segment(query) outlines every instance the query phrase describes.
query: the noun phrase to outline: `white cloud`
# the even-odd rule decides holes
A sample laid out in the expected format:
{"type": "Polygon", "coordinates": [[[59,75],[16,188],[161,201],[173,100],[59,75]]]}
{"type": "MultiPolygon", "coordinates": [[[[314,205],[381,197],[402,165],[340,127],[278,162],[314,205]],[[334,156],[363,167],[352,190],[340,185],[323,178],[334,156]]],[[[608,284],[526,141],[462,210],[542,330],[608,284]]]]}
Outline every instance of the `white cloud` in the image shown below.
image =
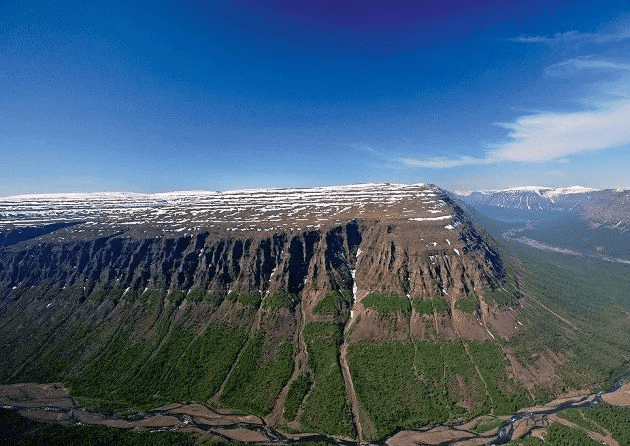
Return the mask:
{"type": "Polygon", "coordinates": [[[630,144],[630,76],[624,76],[618,82],[599,85],[600,93],[597,97],[581,103],[588,104],[588,109],[569,112],[536,112],[519,117],[512,122],[495,124],[509,130],[505,142],[490,146],[482,156],[437,157],[422,159],[411,157],[398,158],[398,161],[408,168],[444,169],[475,165],[479,166],[511,162],[523,163],[566,162],[571,156],[583,153],[594,152],[630,144]]]}
{"type": "Polygon", "coordinates": [[[486,154],[489,159],[530,163],[558,160],[572,155],[630,144],[630,100],[626,99],[604,104],[592,110],[566,113],[539,113],[520,117],[515,122],[498,124],[510,130],[507,142],[486,154]]]}
{"type": "MultiPolygon", "coordinates": [[[[630,64],[623,61],[590,55],[574,57],[548,66],[544,73],[553,76],[570,77],[584,71],[613,72],[617,80],[605,83],[590,83],[590,90],[596,92],[593,96],[576,102],[582,106],[578,111],[560,112],[551,111],[530,113],[519,117],[512,122],[496,124],[508,130],[505,141],[488,147],[480,156],[438,157],[422,159],[411,157],[397,158],[404,166],[431,169],[445,169],[466,166],[498,164],[512,162],[528,164],[551,162],[558,163],[567,162],[571,156],[588,152],[594,152],[630,144],[630,64]]],[[[611,24],[606,30],[596,33],[584,33],[577,31],[570,31],[547,36],[531,36],[523,35],[510,40],[517,42],[530,43],[576,43],[575,48],[582,48],[581,43],[614,44],[630,38],[630,16],[611,24]]],[[[613,54],[620,54],[618,45],[608,45],[616,48],[613,54]]]]}

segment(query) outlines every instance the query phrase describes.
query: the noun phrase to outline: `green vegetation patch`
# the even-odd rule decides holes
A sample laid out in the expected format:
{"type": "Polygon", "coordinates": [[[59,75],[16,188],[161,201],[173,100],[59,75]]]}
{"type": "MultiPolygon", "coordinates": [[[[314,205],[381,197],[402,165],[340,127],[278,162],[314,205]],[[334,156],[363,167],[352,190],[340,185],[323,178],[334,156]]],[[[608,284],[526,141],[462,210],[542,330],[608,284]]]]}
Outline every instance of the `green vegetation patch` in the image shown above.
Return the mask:
{"type": "Polygon", "coordinates": [[[257,291],[244,294],[235,293],[231,293],[228,295],[233,301],[235,300],[244,306],[259,307],[262,299],[260,293],[257,291]]]}
{"type": "Polygon", "coordinates": [[[549,425],[544,436],[544,441],[536,437],[529,437],[509,442],[507,446],[592,446],[596,446],[602,444],[589,437],[581,430],[566,426],[560,423],[554,422],[549,425]]]}
{"type": "MultiPolygon", "coordinates": [[[[375,434],[370,440],[382,439],[398,428],[417,428],[433,424],[441,424],[461,417],[485,414],[493,410],[497,414],[519,407],[529,401],[520,385],[510,380],[506,372],[507,362],[501,350],[496,344],[484,342],[472,342],[467,345],[470,357],[462,341],[440,343],[436,342],[408,340],[378,343],[365,341],[349,345],[348,360],[358,400],[374,424],[375,434]],[[476,364],[488,386],[488,390],[477,372],[476,364]]],[[[498,422],[493,420],[491,426],[482,426],[487,430],[495,427],[498,422]]]]}
{"type": "Polygon", "coordinates": [[[496,418],[486,418],[488,419],[483,419],[478,422],[471,430],[479,434],[482,434],[492,430],[498,427],[502,424],[503,420],[496,418]]]}
{"type": "Polygon", "coordinates": [[[577,445],[584,446],[601,446],[601,443],[598,442],[587,436],[585,433],[578,429],[572,428],[556,422],[551,424],[547,429],[547,431],[544,437],[544,445],[557,446],[573,446],[577,445]]]}
{"type": "Polygon", "coordinates": [[[259,331],[246,345],[240,357],[235,369],[229,377],[220,401],[228,407],[263,416],[269,413],[273,408],[276,398],[289,379],[293,371],[293,347],[290,341],[285,341],[279,346],[277,351],[269,355],[265,350],[275,347],[265,342],[265,334],[259,331]],[[267,356],[273,356],[272,360],[264,364],[263,358],[267,356]]]}
{"type": "MultiPolygon", "coordinates": [[[[180,305],[184,300],[186,296],[185,296],[184,292],[178,290],[170,292],[167,296],[168,300],[175,305],[180,305]]],[[[132,291],[125,294],[131,296],[133,295],[132,291]]],[[[134,300],[134,297],[130,297],[130,300],[134,300]]]]}
{"type": "Polygon", "coordinates": [[[173,385],[169,387],[169,392],[175,400],[185,400],[206,401],[217,392],[235,360],[246,335],[246,328],[242,327],[237,331],[231,330],[226,323],[221,321],[209,325],[203,335],[195,338],[177,362],[171,378],[173,385]]]}
{"type": "Polygon", "coordinates": [[[265,298],[263,304],[263,308],[271,308],[273,309],[288,308],[291,306],[292,300],[291,296],[288,291],[280,289],[281,290],[276,290],[268,294],[265,298]]]}
{"type": "Polygon", "coordinates": [[[235,331],[222,321],[209,325],[203,334],[199,336],[183,324],[169,328],[168,315],[163,315],[146,335],[139,337],[130,332],[117,333],[101,354],[91,361],[78,373],[68,380],[73,394],[80,397],[86,397],[112,407],[149,407],[173,401],[186,400],[206,401],[217,392],[235,360],[246,335],[245,327],[235,331]]]}
{"type": "Polygon", "coordinates": [[[620,445],[630,445],[630,407],[621,407],[610,405],[605,403],[601,403],[596,406],[587,409],[583,409],[584,414],[600,426],[608,430],[620,445]]]}
{"type": "Polygon", "coordinates": [[[411,310],[411,305],[410,300],[406,296],[392,293],[378,292],[370,294],[364,298],[362,302],[365,307],[375,309],[378,313],[379,317],[386,318],[394,317],[400,314],[409,314],[411,310]]]}
{"type": "Polygon", "coordinates": [[[415,311],[421,314],[426,314],[431,315],[435,313],[442,314],[447,314],[450,309],[449,303],[444,299],[438,298],[432,299],[414,298],[412,301],[412,306],[415,311]]]}
{"type": "Polygon", "coordinates": [[[605,435],[604,431],[595,423],[591,420],[587,416],[583,409],[572,408],[574,409],[567,409],[556,414],[556,415],[569,421],[589,431],[593,431],[605,435]]]}
{"type": "Polygon", "coordinates": [[[489,303],[493,302],[497,304],[501,309],[505,309],[509,307],[512,307],[518,304],[518,293],[515,286],[506,284],[506,286],[492,291],[488,291],[484,293],[484,297],[485,301],[489,303]]]}
{"type": "Polygon", "coordinates": [[[308,363],[313,379],[313,386],[303,405],[303,409],[299,421],[305,430],[340,435],[355,435],[351,414],[347,403],[345,387],[339,362],[339,346],[342,341],[343,332],[342,325],[332,322],[309,322],[303,329],[304,338],[307,345],[308,357],[308,363]]]}
{"type": "Polygon", "coordinates": [[[628,266],[587,257],[572,256],[532,249],[515,244],[509,244],[510,253],[506,257],[518,273],[520,291],[533,298],[518,310],[518,320],[523,324],[519,335],[506,341],[515,351],[520,362],[529,367],[546,351],[560,353],[568,359],[555,367],[559,380],[547,393],[547,395],[581,387],[604,388],[611,384],[626,366],[624,358],[630,349],[630,320],[627,315],[630,310],[630,302],[628,298],[628,266]]]}
{"type": "Polygon", "coordinates": [[[352,291],[348,290],[335,290],[325,295],[316,306],[313,311],[317,314],[331,315],[347,319],[350,314],[350,309],[353,299],[352,291]]]}
{"type": "Polygon", "coordinates": [[[311,380],[306,374],[302,374],[291,384],[284,403],[284,418],[288,421],[292,421],[296,418],[298,410],[309,390],[312,384],[311,380]]]}
{"type": "Polygon", "coordinates": [[[222,291],[217,290],[213,290],[205,294],[204,299],[209,302],[215,305],[219,305],[222,301],[226,299],[226,293],[222,291]]]}
{"type": "Polygon", "coordinates": [[[203,300],[204,300],[206,294],[206,290],[201,288],[196,288],[189,290],[189,291],[186,296],[187,299],[194,302],[199,302],[203,300]]]}
{"type": "Polygon", "coordinates": [[[514,379],[509,378],[506,372],[506,360],[502,350],[496,343],[490,342],[469,342],[467,348],[469,353],[484,379],[495,415],[509,415],[532,401],[528,398],[525,390],[520,383],[514,379]]]}
{"type": "Polygon", "coordinates": [[[474,407],[479,407],[485,400],[483,384],[475,374],[474,368],[467,356],[462,344],[458,342],[443,344],[425,341],[391,341],[383,343],[365,342],[349,345],[348,360],[359,402],[366,411],[374,424],[375,432],[371,440],[380,439],[388,435],[397,428],[416,428],[432,424],[440,424],[467,414],[466,410],[457,403],[464,398],[456,384],[461,380],[462,386],[468,387],[466,397],[474,407]]]}
{"type": "Polygon", "coordinates": [[[621,445],[630,445],[630,408],[620,407],[601,402],[594,407],[569,409],[561,411],[557,415],[577,425],[580,429],[570,428],[554,422],[549,428],[543,445],[592,445],[599,444],[587,436],[584,432],[590,431],[605,435],[604,429],[611,433],[614,439],[621,445]]]}
{"type": "Polygon", "coordinates": [[[542,440],[536,437],[530,436],[523,439],[513,440],[506,444],[509,446],[541,446],[545,444],[542,440]]]}
{"type": "Polygon", "coordinates": [[[474,294],[468,296],[459,300],[455,304],[455,308],[456,308],[463,312],[471,314],[478,310],[480,306],[479,298],[474,294]]]}

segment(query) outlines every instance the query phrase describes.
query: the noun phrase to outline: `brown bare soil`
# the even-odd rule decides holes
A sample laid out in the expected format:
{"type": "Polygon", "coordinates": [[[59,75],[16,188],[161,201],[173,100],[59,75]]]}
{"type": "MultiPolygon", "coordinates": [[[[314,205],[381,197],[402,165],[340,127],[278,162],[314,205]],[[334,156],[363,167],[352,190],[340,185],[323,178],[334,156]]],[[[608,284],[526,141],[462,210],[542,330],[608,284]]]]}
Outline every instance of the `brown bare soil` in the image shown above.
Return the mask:
{"type": "Polygon", "coordinates": [[[625,407],[630,407],[630,383],[627,383],[615,392],[603,395],[603,400],[612,405],[620,406],[625,407]]]}
{"type": "Polygon", "coordinates": [[[180,420],[178,418],[171,416],[158,415],[138,422],[138,426],[143,427],[159,427],[174,426],[180,424],[180,420]]]}
{"type": "Polygon", "coordinates": [[[35,421],[57,423],[64,425],[72,425],[71,421],[67,413],[60,413],[52,412],[44,410],[28,410],[30,411],[20,413],[35,421]]]}
{"type": "Polygon", "coordinates": [[[221,435],[223,435],[235,441],[246,442],[257,442],[262,443],[269,442],[269,438],[257,432],[248,429],[242,428],[237,428],[233,429],[217,429],[216,432],[221,435]]]}
{"type": "Polygon", "coordinates": [[[503,346],[502,348],[510,364],[508,371],[512,376],[519,380],[532,396],[537,385],[542,384],[551,388],[558,381],[558,377],[555,371],[554,361],[556,365],[560,363],[560,359],[555,355],[550,355],[550,360],[546,356],[542,354],[536,359],[533,365],[525,367],[516,359],[514,351],[511,347],[503,346]]]}
{"type": "Polygon", "coordinates": [[[480,299],[480,304],[482,319],[485,326],[490,327],[495,334],[503,338],[509,338],[518,334],[519,328],[514,311],[503,311],[492,305],[493,306],[487,304],[484,299],[480,299]]]}
{"type": "Polygon", "coordinates": [[[467,314],[455,308],[452,311],[452,319],[456,332],[458,332],[461,337],[472,340],[482,341],[491,339],[491,336],[483,325],[481,320],[477,316],[476,314],[467,314]]]}
{"type": "Polygon", "coordinates": [[[474,433],[464,430],[443,426],[439,426],[426,431],[401,431],[386,441],[387,446],[406,446],[429,445],[446,445],[444,444],[463,446],[469,446],[484,445],[489,441],[489,437],[480,436],[474,433]]]}
{"type": "Polygon", "coordinates": [[[529,417],[521,420],[520,420],[514,424],[514,428],[512,436],[512,440],[523,438],[525,435],[530,434],[535,430],[538,430],[542,428],[546,428],[549,424],[547,416],[543,415],[533,415],[529,417]]]}
{"type": "Polygon", "coordinates": [[[0,385],[0,404],[9,405],[15,405],[23,407],[53,406],[56,407],[72,407],[75,405],[67,390],[59,384],[47,384],[19,383],[21,384],[0,385]]]}

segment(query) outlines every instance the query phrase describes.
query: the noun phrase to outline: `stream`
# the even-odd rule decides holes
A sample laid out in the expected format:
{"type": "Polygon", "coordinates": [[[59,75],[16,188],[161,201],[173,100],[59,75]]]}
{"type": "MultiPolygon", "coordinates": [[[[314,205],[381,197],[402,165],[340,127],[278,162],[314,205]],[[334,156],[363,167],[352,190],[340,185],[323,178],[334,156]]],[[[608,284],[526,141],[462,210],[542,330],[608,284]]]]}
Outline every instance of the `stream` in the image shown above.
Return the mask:
{"type": "MultiPolygon", "coordinates": [[[[79,426],[92,425],[118,426],[127,429],[138,427],[148,428],[152,431],[167,431],[193,428],[232,441],[251,443],[298,444],[309,442],[323,442],[348,446],[358,446],[363,443],[322,434],[284,434],[268,425],[259,417],[231,415],[223,415],[201,405],[175,407],[142,412],[127,416],[119,416],[108,410],[87,410],[78,408],[69,397],[65,404],[49,405],[23,404],[2,404],[2,408],[14,410],[32,419],[42,419],[42,414],[59,418],[58,422],[79,426]],[[255,418],[255,422],[242,421],[243,418],[255,418]],[[85,422],[86,417],[91,418],[93,422],[85,422]],[[204,412],[194,414],[195,410],[204,412]],[[209,416],[215,417],[214,423],[209,416]]],[[[499,426],[496,435],[488,437],[476,434],[457,426],[431,426],[418,429],[397,429],[385,439],[369,443],[381,446],[391,446],[399,443],[393,438],[400,433],[411,439],[416,434],[425,437],[434,430],[445,429],[460,436],[446,442],[432,444],[454,444],[475,439],[488,445],[500,445],[508,443],[512,438],[515,428],[519,423],[534,418],[543,418],[566,409],[590,407],[600,403],[603,395],[614,392],[619,389],[630,375],[630,369],[622,375],[613,386],[603,391],[580,397],[573,398],[569,401],[563,400],[554,405],[553,401],[546,406],[520,410],[499,426]]]]}

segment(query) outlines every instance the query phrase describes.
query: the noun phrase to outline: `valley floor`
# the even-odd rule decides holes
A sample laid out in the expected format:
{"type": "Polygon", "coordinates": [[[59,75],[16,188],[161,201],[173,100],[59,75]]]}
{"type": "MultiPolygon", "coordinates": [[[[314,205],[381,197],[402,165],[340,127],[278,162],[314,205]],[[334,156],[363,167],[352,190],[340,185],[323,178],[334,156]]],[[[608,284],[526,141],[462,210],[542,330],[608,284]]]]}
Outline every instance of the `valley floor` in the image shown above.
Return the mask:
{"type": "MultiPolygon", "coordinates": [[[[4,409],[10,409],[33,421],[61,424],[67,426],[103,426],[139,432],[175,431],[196,434],[206,441],[264,444],[275,443],[287,444],[311,441],[327,443],[333,442],[354,445],[358,443],[318,434],[297,434],[283,433],[269,426],[258,416],[229,413],[212,409],[204,405],[175,403],[148,411],[124,416],[119,416],[108,410],[95,411],[79,407],[65,388],[57,384],[24,384],[0,385],[0,403],[4,409]]],[[[626,384],[611,392],[577,396],[557,399],[544,405],[520,410],[511,417],[479,416],[463,424],[448,426],[436,426],[428,429],[402,430],[376,444],[392,446],[448,444],[462,446],[484,445],[496,441],[498,445],[505,441],[516,444],[523,438],[543,438],[552,426],[554,430],[567,429],[574,435],[584,435],[603,444],[614,446],[627,444],[624,439],[618,440],[612,432],[592,421],[585,415],[591,406],[598,408],[618,407],[626,417],[630,417],[630,384],[626,384]],[[586,425],[575,419],[575,410],[579,412],[586,425]]]]}

